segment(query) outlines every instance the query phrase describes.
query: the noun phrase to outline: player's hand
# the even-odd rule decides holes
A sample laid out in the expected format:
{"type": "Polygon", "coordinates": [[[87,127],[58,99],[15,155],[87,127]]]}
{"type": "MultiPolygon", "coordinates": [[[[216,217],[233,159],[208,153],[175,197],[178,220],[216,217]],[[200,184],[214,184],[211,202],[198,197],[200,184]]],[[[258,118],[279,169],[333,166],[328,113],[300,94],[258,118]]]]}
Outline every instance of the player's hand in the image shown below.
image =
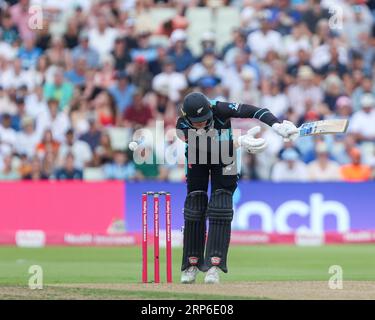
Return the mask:
{"type": "Polygon", "coordinates": [[[273,130],[287,141],[292,140],[292,141],[297,139],[299,135],[299,131],[297,127],[291,122],[287,120],[285,120],[281,123],[276,123],[272,125],[273,130]]]}
{"type": "Polygon", "coordinates": [[[261,128],[258,126],[248,130],[248,131],[246,135],[241,136],[238,138],[238,142],[239,146],[243,147],[249,153],[250,153],[254,154],[259,153],[265,150],[267,146],[265,139],[261,138],[255,138],[256,135],[260,132],[261,128]]]}

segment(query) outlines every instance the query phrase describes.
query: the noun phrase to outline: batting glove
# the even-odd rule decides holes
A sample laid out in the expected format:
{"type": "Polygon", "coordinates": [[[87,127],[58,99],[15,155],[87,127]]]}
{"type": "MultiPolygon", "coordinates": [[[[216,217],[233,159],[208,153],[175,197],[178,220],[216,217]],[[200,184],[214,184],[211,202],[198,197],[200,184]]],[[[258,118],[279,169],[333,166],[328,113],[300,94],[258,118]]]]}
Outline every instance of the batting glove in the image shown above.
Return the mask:
{"type": "Polygon", "coordinates": [[[261,130],[262,129],[258,126],[255,127],[247,131],[247,134],[239,137],[237,141],[239,146],[243,147],[248,153],[252,153],[253,154],[259,153],[265,150],[267,146],[265,139],[261,138],[255,138],[255,137],[261,130]]]}
{"type": "Polygon", "coordinates": [[[297,127],[291,122],[287,120],[285,120],[281,123],[276,123],[272,125],[273,130],[287,141],[292,140],[292,141],[297,139],[299,135],[299,131],[297,127]]]}

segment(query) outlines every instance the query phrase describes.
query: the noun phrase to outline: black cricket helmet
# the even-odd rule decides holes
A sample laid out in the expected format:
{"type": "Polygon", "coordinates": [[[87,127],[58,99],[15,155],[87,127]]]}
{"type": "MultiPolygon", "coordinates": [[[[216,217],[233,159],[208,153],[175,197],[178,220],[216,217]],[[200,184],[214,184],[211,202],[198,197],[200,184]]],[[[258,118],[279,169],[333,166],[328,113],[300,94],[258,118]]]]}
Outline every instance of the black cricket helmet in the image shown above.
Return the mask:
{"type": "Polygon", "coordinates": [[[204,122],[205,121],[212,122],[213,113],[211,109],[211,104],[208,98],[203,94],[199,92],[192,92],[187,95],[184,99],[182,109],[182,113],[184,117],[192,123],[204,122]]]}

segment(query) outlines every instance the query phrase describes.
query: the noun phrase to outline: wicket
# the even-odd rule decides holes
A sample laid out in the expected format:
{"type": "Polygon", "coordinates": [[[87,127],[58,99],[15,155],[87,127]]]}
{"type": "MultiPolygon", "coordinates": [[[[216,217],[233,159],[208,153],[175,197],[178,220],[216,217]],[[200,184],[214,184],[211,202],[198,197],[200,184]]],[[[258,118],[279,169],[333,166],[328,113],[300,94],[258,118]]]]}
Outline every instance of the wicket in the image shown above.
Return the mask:
{"type": "Polygon", "coordinates": [[[147,209],[147,204],[148,196],[153,196],[154,225],[154,283],[160,283],[160,265],[159,248],[160,244],[159,231],[160,226],[159,219],[159,196],[165,196],[165,209],[166,231],[166,267],[167,283],[172,283],[172,262],[171,229],[171,193],[162,191],[156,192],[149,191],[142,194],[142,283],[148,283],[148,272],[147,268],[148,258],[147,252],[148,246],[148,225],[147,218],[148,214],[147,209]]]}

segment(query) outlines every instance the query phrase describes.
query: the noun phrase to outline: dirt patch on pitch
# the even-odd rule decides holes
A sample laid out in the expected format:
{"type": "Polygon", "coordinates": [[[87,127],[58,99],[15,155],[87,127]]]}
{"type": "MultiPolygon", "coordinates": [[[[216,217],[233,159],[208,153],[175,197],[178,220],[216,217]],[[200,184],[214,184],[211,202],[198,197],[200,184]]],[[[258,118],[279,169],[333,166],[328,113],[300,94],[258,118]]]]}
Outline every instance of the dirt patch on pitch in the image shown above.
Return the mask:
{"type": "Polygon", "coordinates": [[[206,295],[222,295],[228,297],[258,298],[279,299],[358,299],[375,299],[375,281],[345,281],[342,289],[333,290],[328,287],[328,282],[316,281],[264,281],[262,282],[249,282],[225,283],[218,285],[213,285],[195,284],[191,285],[173,284],[81,284],[59,285],[59,287],[72,288],[98,289],[154,292],[167,292],[206,295]]]}
{"type": "Polygon", "coordinates": [[[248,299],[314,299],[375,299],[375,281],[345,281],[342,289],[333,290],[328,288],[328,282],[316,281],[279,281],[275,282],[271,281],[264,281],[262,282],[249,282],[225,283],[218,285],[212,285],[196,284],[192,285],[172,284],[69,284],[47,285],[41,290],[31,290],[26,287],[6,286],[0,286],[0,300],[5,299],[120,299],[194,299],[195,295],[198,299],[221,297],[230,299],[230,297],[248,299]]]}

